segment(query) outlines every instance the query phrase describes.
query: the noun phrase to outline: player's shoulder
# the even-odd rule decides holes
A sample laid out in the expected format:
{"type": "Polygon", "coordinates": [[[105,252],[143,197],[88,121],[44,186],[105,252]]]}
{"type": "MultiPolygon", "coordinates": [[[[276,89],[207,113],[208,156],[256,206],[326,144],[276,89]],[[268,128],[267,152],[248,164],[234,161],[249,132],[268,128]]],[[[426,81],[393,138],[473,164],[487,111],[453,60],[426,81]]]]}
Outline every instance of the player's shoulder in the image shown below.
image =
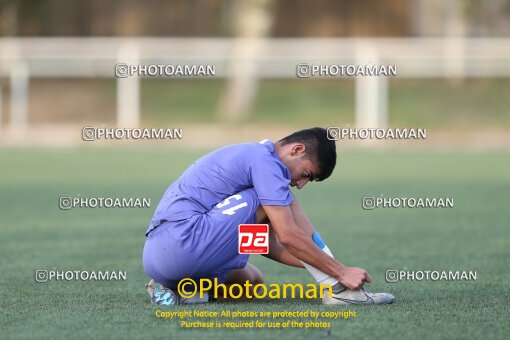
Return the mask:
{"type": "Polygon", "coordinates": [[[249,158],[253,157],[264,156],[270,156],[274,151],[274,145],[271,141],[266,139],[259,142],[252,142],[236,144],[228,146],[222,149],[226,150],[225,151],[237,153],[249,158]]]}
{"type": "Polygon", "coordinates": [[[257,142],[245,143],[246,151],[248,156],[254,159],[267,158],[273,158],[274,149],[274,143],[267,139],[257,142]]]}

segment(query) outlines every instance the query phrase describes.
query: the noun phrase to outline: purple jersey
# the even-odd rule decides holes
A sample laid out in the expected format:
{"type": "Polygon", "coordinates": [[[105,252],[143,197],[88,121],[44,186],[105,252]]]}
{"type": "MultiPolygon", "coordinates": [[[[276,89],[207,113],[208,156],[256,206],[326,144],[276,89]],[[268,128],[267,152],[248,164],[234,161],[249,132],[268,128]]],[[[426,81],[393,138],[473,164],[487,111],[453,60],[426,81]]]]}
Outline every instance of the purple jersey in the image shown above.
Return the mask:
{"type": "Polygon", "coordinates": [[[254,188],[261,205],[268,205],[287,206],[292,202],[293,196],[289,188],[290,180],[290,171],[281,161],[275,151],[272,141],[265,140],[258,143],[246,143],[227,146],[216,150],[204,156],[191,165],[166,191],[157,208],[146,234],[165,221],[171,222],[186,220],[198,214],[204,214],[226,198],[245,189],[254,188]]]}
{"type": "Polygon", "coordinates": [[[188,168],[166,191],[156,210],[155,214],[146,233],[147,237],[143,253],[143,263],[145,272],[158,282],[170,288],[176,288],[182,278],[218,278],[220,283],[225,282],[231,270],[245,267],[249,254],[238,254],[238,224],[256,223],[256,210],[261,205],[288,205],[294,200],[289,188],[290,180],[290,172],[275,152],[273,142],[263,141],[259,143],[250,143],[227,146],[217,150],[201,158],[188,168]]]}

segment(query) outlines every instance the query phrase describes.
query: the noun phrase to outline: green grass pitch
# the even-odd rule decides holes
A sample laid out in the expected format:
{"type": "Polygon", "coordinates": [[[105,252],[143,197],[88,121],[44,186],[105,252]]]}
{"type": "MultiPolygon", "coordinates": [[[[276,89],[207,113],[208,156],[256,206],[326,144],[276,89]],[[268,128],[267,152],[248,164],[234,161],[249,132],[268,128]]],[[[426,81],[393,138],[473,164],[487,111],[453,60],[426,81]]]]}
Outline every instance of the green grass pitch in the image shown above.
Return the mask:
{"type": "MultiPolygon", "coordinates": [[[[2,313],[0,319],[0,338],[178,338],[182,339],[225,338],[309,338],[387,338],[502,338],[509,338],[510,246],[510,210],[508,203],[510,184],[510,154],[503,152],[478,153],[472,152],[350,151],[339,155],[338,165],[332,178],[322,183],[312,183],[296,194],[302,205],[337,258],[346,264],[366,268],[375,281],[366,287],[374,291],[385,291],[396,295],[396,304],[385,306],[340,307],[322,306],[318,300],[270,300],[177,307],[181,310],[297,311],[352,310],[357,312],[357,318],[331,321],[331,329],[287,329],[197,330],[181,329],[177,320],[156,319],[143,285],[148,281],[142,269],[141,258],[145,229],[164,190],[191,162],[206,151],[122,149],[36,150],[4,149],[0,151],[0,247],[1,251],[0,302],[2,313]],[[64,211],[58,209],[59,196],[151,197],[151,209],[76,209],[64,211]],[[391,209],[361,210],[361,197],[382,195],[389,197],[454,197],[453,209],[391,209]],[[55,281],[37,284],[34,279],[35,269],[84,270],[127,270],[128,281],[110,282],[55,281]],[[405,268],[412,270],[477,270],[477,280],[469,282],[428,281],[385,283],[385,270],[405,268]]],[[[250,261],[263,271],[267,283],[310,283],[307,271],[281,265],[259,256],[252,256],[250,261]]]]}

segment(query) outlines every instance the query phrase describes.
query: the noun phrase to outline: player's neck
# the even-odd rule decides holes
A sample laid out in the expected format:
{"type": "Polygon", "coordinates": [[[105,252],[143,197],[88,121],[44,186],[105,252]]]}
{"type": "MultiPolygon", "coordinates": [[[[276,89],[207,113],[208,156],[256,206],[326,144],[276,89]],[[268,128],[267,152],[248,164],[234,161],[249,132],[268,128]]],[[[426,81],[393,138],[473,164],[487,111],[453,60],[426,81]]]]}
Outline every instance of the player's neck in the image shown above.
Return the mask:
{"type": "Polygon", "coordinates": [[[283,145],[282,147],[281,142],[275,142],[274,145],[274,149],[280,160],[283,160],[284,156],[283,151],[283,145]]]}

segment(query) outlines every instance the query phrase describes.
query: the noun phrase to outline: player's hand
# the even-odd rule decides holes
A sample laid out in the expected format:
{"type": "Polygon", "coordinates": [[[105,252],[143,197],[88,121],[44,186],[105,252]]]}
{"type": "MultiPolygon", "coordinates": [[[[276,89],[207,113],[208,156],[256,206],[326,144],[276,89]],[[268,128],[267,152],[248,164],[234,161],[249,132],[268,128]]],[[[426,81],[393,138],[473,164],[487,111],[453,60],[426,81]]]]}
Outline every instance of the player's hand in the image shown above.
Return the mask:
{"type": "Polygon", "coordinates": [[[353,267],[345,267],[342,272],[340,281],[347,289],[355,290],[363,286],[366,281],[368,283],[372,282],[371,276],[369,275],[367,271],[361,268],[353,267]]]}

